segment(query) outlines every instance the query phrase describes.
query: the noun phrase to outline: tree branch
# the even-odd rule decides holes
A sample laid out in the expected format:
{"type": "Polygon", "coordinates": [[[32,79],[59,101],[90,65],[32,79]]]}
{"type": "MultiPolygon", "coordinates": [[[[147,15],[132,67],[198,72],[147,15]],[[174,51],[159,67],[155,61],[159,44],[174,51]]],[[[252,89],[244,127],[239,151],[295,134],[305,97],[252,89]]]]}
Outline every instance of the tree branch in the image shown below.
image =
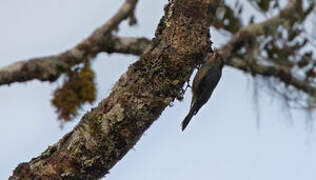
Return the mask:
{"type": "Polygon", "coordinates": [[[251,62],[248,60],[244,60],[236,56],[236,51],[246,43],[247,39],[252,38],[253,36],[257,37],[262,35],[269,34],[276,31],[278,27],[282,25],[286,27],[291,21],[295,22],[299,20],[300,16],[298,15],[297,4],[301,0],[289,0],[285,8],[277,15],[261,23],[248,25],[242,28],[232,37],[231,41],[219,49],[219,53],[222,54],[225,60],[225,64],[249,73],[255,74],[259,74],[263,76],[267,76],[276,78],[287,85],[291,85],[299,90],[303,91],[311,96],[316,96],[316,87],[309,83],[305,81],[294,76],[290,68],[281,66],[276,64],[270,65],[259,64],[260,60],[255,60],[256,63],[251,62]]]}
{"type": "Polygon", "coordinates": [[[191,74],[201,58],[203,58],[212,51],[209,30],[210,24],[220,0],[171,0],[165,9],[165,15],[161,20],[158,26],[151,48],[142,55],[139,60],[131,65],[126,73],[124,73],[114,86],[110,95],[105,99],[95,108],[84,115],[77,126],[57,143],[49,148],[39,156],[26,163],[21,163],[14,171],[13,175],[9,179],[97,179],[103,176],[132,148],[142,135],[159,116],[168,105],[176,98],[181,96],[183,84],[189,80],[191,74]]]}
{"type": "MultiPolygon", "coordinates": [[[[165,10],[165,15],[161,20],[157,28],[156,36],[151,45],[136,63],[131,65],[127,72],[123,74],[112,90],[111,94],[96,107],[84,115],[77,126],[57,143],[49,148],[39,156],[26,163],[21,163],[15,170],[10,179],[44,178],[49,179],[97,179],[104,175],[127,153],[162,112],[173,100],[181,95],[183,85],[189,78],[198,60],[211,51],[210,46],[209,28],[214,13],[219,1],[203,0],[171,0],[165,10]]],[[[291,0],[286,8],[277,16],[262,23],[245,27],[235,34],[229,43],[218,50],[224,56],[226,64],[247,72],[278,78],[283,82],[291,85],[312,95],[315,93],[315,88],[302,80],[294,77],[289,69],[276,65],[271,66],[259,64],[253,64],[250,69],[247,61],[235,57],[236,49],[243,41],[252,35],[258,36],[266,33],[269,28],[274,28],[283,23],[287,23],[287,18],[295,17],[295,1],[291,0]]],[[[133,54],[140,54],[149,44],[146,39],[142,50],[135,50],[133,54]]],[[[128,53],[132,51],[120,50],[128,53]]],[[[115,48],[110,52],[116,52],[115,48]]]]}
{"type": "Polygon", "coordinates": [[[0,85],[10,84],[14,82],[23,82],[35,79],[43,81],[55,81],[61,74],[74,65],[82,63],[85,60],[95,57],[99,52],[104,51],[109,53],[113,52],[113,47],[117,47],[117,51],[123,53],[134,53],[138,54],[140,53],[139,49],[142,49],[142,44],[145,39],[122,38],[111,35],[112,31],[125,19],[129,17],[129,16],[134,10],[138,0],[126,0],[115,15],[108,20],[104,25],[98,28],[86,39],[73,48],[67,51],[57,55],[32,59],[25,61],[21,61],[0,69],[0,85]]]}
{"type": "Polygon", "coordinates": [[[252,67],[249,67],[249,64],[244,60],[239,58],[232,58],[232,59],[225,62],[225,64],[241,70],[245,72],[253,74],[257,74],[268,77],[273,77],[279,80],[287,85],[291,85],[297,89],[303,91],[311,96],[315,96],[316,94],[316,87],[313,86],[302,79],[297,78],[293,76],[291,70],[285,67],[284,67],[277,65],[270,66],[266,65],[258,64],[250,65],[252,67]]]}

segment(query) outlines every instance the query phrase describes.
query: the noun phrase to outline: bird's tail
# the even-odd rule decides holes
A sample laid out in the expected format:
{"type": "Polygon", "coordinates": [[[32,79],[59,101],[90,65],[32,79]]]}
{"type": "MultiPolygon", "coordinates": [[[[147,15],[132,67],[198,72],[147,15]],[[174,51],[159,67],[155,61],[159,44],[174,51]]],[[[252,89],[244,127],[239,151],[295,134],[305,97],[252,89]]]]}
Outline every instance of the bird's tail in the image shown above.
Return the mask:
{"type": "Polygon", "coordinates": [[[191,108],[189,113],[188,114],[182,122],[182,131],[184,131],[184,130],[187,126],[192,118],[194,114],[194,110],[195,109],[191,108]]]}

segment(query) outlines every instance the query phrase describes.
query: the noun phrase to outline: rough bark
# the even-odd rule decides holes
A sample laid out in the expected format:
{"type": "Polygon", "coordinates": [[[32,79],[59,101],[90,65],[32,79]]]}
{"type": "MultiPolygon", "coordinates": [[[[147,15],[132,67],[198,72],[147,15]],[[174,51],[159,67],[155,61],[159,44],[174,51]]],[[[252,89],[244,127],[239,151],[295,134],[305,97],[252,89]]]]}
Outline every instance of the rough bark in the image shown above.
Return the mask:
{"type": "Polygon", "coordinates": [[[57,143],[49,148],[39,156],[26,163],[21,163],[14,171],[13,176],[9,179],[95,179],[103,177],[135,144],[141,136],[158,117],[167,106],[177,97],[181,97],[183,84],[188,81],[191,74],[201,58],[211,51],[211,44],[209,32],[209,28],[211,21],[220,0],[171,0],[165,8],[165,14],[158,25],[155,36],[151,48],[141,56],[139,60],[131,65],[126,73],[124,73],[114,86],[110,95],[105,99],[95,108],[84,115],[77,126],[57,143]]]}

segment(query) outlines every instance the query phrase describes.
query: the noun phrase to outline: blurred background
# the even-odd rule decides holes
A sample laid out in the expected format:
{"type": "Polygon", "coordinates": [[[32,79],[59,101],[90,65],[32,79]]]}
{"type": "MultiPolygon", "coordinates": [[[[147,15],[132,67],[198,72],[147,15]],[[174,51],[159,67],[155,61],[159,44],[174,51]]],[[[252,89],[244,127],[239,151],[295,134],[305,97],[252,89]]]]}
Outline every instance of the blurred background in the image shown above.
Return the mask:
{"type": "MultiPolygon", "coordinates": [[[[252,77],[237,70],[229,67],[225,67],[222,78],[211,99],[192,120],[185,132],[181,132],[180,123],[188,112],[191,99],[191,93],[189,88],[182,102],[175,101],[173,106],[166,109],[158,120],[154,123],[137,144],[110,172],[105,178],[109,180],[127,179],[132,180],[146,179],[157,180],[165,179],[200,180],[208,179],[225,180],[278,180],[282,179],[293,180],[301,179],[312,180],[316,178],[316,134],[311,124],[306,123],[307,118],[304,113],[292,110],[288,113],[277,96],[272,95],[259,88],[258,104],[254,99],[254,81],[252,77]]],[[[56,54],[71,48],[88,36],[96,28],[100,26],[117,11],[123,0],[94,0],[90,1],[78,0],[60,0],[50,1],[34,0],[30,1],[12,0],[1,0],[0,5],[0,42],[0,68],[20,60],[36,57],[56,54]]],[[[0,117],[1,121],[0,132],[1,145],[0,152],[0,179],[7,179],[18,164],[27,161],[43,152],[48,146],[53,144],[74,127],[81,117],[67,124],[61,129],[55,110],[51,105],[50,101],[55,88],[61,86],[61,80],[55,83],[40,82],[36,80],[26,83],[15,83],[9,86],[0,86],[0,117]]],[[[96,104],[110,93],[112,86],[122,73],[126,71],[129,65],[137,60],[137,56],[99,54],[93,62],[93,67],[96,71],[98,94],[96,104]]],[[[146,1],[140,0],[136,13],[138,20],[138,26],[129,27],[125,21],[121,26],[119,34],[123,36],[144,36],[148,38],[152,38],[160,18],[163,14],[163,8],[167,1],[163,0],[146,1]]],[[[219,47],[228,40],[222,34],[211,31],[212,39],[215,47],[219,47]]],[[[96,105],[86,105],[81,111],[81,115],[91,108],[96,105]]]]}

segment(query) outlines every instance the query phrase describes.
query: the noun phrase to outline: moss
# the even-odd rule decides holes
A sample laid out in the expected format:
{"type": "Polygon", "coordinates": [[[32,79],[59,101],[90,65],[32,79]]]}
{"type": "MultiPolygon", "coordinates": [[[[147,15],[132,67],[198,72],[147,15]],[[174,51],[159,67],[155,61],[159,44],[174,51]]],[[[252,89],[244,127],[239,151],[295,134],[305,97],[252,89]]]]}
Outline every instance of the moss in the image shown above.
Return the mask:
{"type": "Polygon", "coordinates": [[[53,98],[51,102],[56,107],[59,119],[67,121],[72,120],[77,114],[82,105],[87,102],[91,103],[95,100],[96,96],[96,89],[94,81],[95,76],[93,71],[90,67],[90,65],[86,63],[84,67],[67,72],[67,76],[63,86],[55,90],[53,98]]]}

